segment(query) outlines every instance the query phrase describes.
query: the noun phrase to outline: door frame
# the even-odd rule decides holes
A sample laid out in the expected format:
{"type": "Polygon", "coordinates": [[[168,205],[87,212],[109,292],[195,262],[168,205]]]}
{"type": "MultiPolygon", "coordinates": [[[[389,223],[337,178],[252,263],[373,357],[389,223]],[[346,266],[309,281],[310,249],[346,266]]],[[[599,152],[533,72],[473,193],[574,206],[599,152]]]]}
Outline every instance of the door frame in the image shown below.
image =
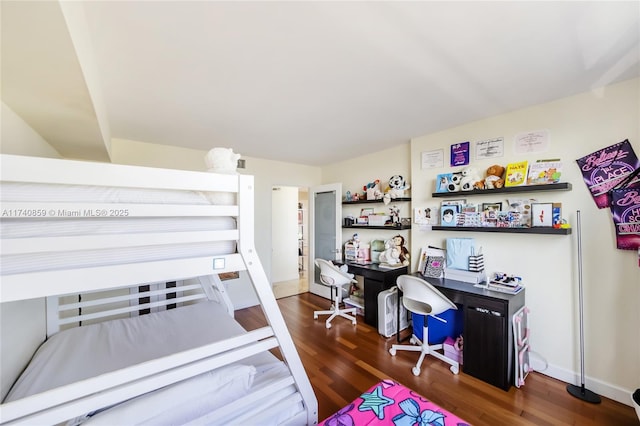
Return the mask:
{"type": "Polygon", "coordinates": [[[335,238],[334,258],[329,260],[342,260],[342,229],[341,225],[342,221],[342,209],[341,205],[342,201],[342,183],[332,183],[309,188],[309,251],[308,268],[309,290],[313,293],[329,299],[331,298],[329,287],[323,285],[316,281],[315,265],[314,261],[316,257],[315,250],[315,202],[316,194],[321,193],[333,192],[335,195],[335,222],[334,226],[335,238]]]}

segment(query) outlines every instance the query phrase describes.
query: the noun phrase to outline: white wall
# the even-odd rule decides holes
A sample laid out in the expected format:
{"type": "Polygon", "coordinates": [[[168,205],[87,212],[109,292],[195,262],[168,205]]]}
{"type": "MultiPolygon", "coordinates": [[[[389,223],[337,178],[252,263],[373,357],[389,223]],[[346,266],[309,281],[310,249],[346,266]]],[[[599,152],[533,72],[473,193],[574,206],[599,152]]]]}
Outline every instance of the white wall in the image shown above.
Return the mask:
{"type": "MultiPolygon", "coordinates": [[[[0,304],[0,358],[0,399],[4,398],[10,387],[23,369],[33,353],[44,339],[46,335],[46,329],[44,299],[4,303],[0,304]]],[[[59,158],[59,154],[10,108],[3,102],[1,111],[2,119],[0,152],[4,154],[22,155],[59,158]]]]}
{"type": "MultiPolygon", "coordinates": [[[[437,174],[451,171],[448,166],[450,145],[459,142],[505,137],[505,155],[492,161],[475,161],[473,149],[471,165],[483,170],[490,165],[527,159],[560,158],[564,161],[563,181],[572,182],[573,190],[568,192],[534,193],[539,200],[561,202],[564,216],[575,226],[575,210],[581,210],[582,224],[585,302],[585,365],[586,387],[602,395],[630,405],[629,392],[640,385],[640,336],[637,331],[640,320],[640,272],[637,253],[615,249],[614,231],[609,211],[596,209],[574,160],[594,151],[628,138],[640,156],[640,78],[579,95],[470,123],[436,133],[415,138],[407,145],[347,160],[322,168],[322,183],[342,182],[344,191],[358,189],[365,183],[377,178],[383,181],[393,174],[408,174],[413,207],[439,206],[442,198],[432,198],[437,174]],[[513,150],[513,138],[519,132],[548,129],[551,142],[549,151],[539,155],[516,155],[513,150]],[[445,168],[421,170],[421,153],[444,148],[445,168]]],[[[526,302],[531,311],[532,349],[550,364],[544,373],[567,382],[580,383],[578,288],[576,248],[576,232],[569,236],[428,231],[413,225],[411,232],[412,271],[416,269],[420,247],[427,244],[443,246],[447,237],[472,237],[484,248],[487,271],[505,271],[522,275],[527,285],[526,302]]],[[[505,201],[507,197],[485,195],[467,199],[473,203],[505,201]]],[[[343,231],[343,239],[348,238],[352,232],[343,231]]],[[[366,231],[373,236],[376,231],[366,231]]]]}
{"type": "MultiPolygon", "coordinates": [[[[258,159],[242,156],[246,161],[246,168],[238,171],[243,174],[249,174],[255,176],[255,245],[268,279],[272,283],[271,276],[272,246],[271,229],[272,225],[271,198],[272,187],[282,185],[286,186],[309,187],[320,183],[320,168],[275,161],[258,159]]],[[[204,157],[206,152],[202,151],[156,144],[118,139],[113,139],[111,144],[112,154],[113,163],[205,171],[204,157]]],[[[243,273],[239,280],[227,281],[230,298],[237,309],[256,305],[258,301],[247,276],[243,273]]]]}
{"type": "MultiPolygon", "coordinates": [[[[483,170],[493,163],[504,165],[513,161],[546,158],[562,158],[564,165],[561,180],[572,183],[573,191],[529,194],[541,201],[562,202],[563,215],[575,227],[577,210],[581,210],[582,222],[586,388],[629,405],[629,392],[640,385],[640,335],[637,330],[640,323],[640,272],[637,252],[616,250],[614,230],[609,210],[597,210],[574,160],[594,151],[628,138],[636,151],[640,155],[639,117],[640,79],[625,82],[590,92],[460,126],[413,139],[411,143],[411,162],[414,206],[438,205],[442,199],[429,196],[435,191],[436,174],[452,170],[448,165],[450,144],[504,136],[504,156],[490,161],[473,161],[475,151],[471,153],[471,165],[483,170]],[[515,155],[512,141],[516,133],[547,129],[551,138],[549,152],[532,155],[515,155]],[[420,153],[438,148],[445,149],[445,168],[421,170],[420,153]]],[[[523,276],[526,286],[526,304],[531,310],[531,348],[550,363],[546,373],[562,380],[579,384],[580,361],[579,357],[578,284],[576,249],[576,232],[569,236],[432,231],[421,230],[414,226],[412,230],[412,249],[415,260],[420,247],[429,244],[443,247],[446,237],[472,237],[483,247],[487,272],[503,271],[523,276]]],[[[466,200],[473,203],[504,201],[507,197],[503,195],[470,197],[466,200]]]]}
{"type": "Polygon", "coordinates": [[[43,157],[60,158],[60,154],[50,145],[19,116],[2,101],[1,112],[1,116],[2,126],[0,126],[0,151],[4,154],[22,155],[43,157]]]}
{"type": "MultiPolygon", "coordinates": [[[[382,191],[388,186],[388,182],[391,176],[398,174],[405,177],[411,186],[411,155],[409,142],[405,144],[374,153],[367,153],[360,157],[345,160],[322,168],[322,183],[325,184],[341,182],[344,194],[349,191],[362,194],[364,185],[379,179],[382,191]]],[[[397,234],[402,234],[409,248],[411,246],[410,231],[371,230],[363,229],[344,229],[342,233],[342,243],[350,239],[356,231],[361,242],[366,244],[375,239],[380,239],[384,240],[392,237],[397,234]]],[[[388,214],[390,205],[396,204],[400,209],[401,217],[411,217],[411,203],[404,202],[402,203],[390,203],[388,207],[383,204],[360,204],[343,206],[343,217],[347,215],[359,215],[361,208],[374,208],[374,212],[388,214]]],[[[413,189],[409,189],[412,194],[413,189]]]]}

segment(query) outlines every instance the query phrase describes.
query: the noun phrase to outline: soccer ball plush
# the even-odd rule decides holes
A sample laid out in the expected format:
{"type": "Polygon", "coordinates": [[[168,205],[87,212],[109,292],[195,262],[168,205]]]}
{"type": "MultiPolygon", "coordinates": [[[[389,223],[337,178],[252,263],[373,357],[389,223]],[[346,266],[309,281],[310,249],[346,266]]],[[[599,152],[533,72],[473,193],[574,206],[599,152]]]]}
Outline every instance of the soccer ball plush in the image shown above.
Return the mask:
{"type": "MultiPolygon", "coordinates": [[[[237,174],[237,164],[240,154],[234,153],[231,148],[222,148],[218,147],[210,150],[205,157],[205,162],[208,172],[226,174],[237,174]]],[[[210,203],[217,205],[235,205],[235,194],[227,192],[205,192],[204,196],[208,199],[210,203]]]]}

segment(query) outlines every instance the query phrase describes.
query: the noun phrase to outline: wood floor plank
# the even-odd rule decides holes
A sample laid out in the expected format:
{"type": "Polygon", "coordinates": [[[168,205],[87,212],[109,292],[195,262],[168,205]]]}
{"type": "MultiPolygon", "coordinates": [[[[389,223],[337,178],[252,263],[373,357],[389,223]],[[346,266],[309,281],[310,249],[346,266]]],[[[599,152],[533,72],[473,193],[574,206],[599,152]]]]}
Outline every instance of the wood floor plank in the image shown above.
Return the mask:
{"type": "MultiPolygon", "coordinates": [[[[393,357],[388,351],[396,341],[395,337],[387,338],[380,335],[375,328],[368,326],[359,315],[356,327],[344,318],[335,318],[330,329],[325,328],[326,315],[314,320],[312,311],[328,309],[330,302],[307,292],[299,295],[278,299],[279,306],[310,379],[318,400],[320,421],[327,418],[360,396],[361,393],[382,379],[392,379],[412,389],[438,405],[474,425],[580,425],[617,425],[623,426],[640,424],[632,407],[604,398],[601,404],[590,404],[573,397],[566,391],[566,384],[537,372],[530,373],[521,389],[513,387],[507,392],[461,372],[457,376],[451,373],[448,365],[432,357],[425,358],[419,376],[414,376],[411,371],[419,355],[415,352],[399,352],[393,357]]],[[[236,311],[236,319],[248,328],[266,324],[261,308],[253,307],[236,311]]],[[[411,331],[405,330],[402,337],[408,336],[411,331]]]]}

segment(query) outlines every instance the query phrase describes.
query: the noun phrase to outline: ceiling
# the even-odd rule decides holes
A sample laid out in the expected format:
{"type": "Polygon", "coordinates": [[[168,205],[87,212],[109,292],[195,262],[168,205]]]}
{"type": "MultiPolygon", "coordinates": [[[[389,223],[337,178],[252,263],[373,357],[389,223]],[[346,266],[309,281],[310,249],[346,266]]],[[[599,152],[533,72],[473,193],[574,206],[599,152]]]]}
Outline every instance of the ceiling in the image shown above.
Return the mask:
{"type": "Polygon", "coordinates": [[[114,138],[208,150],[216,146],[230,147],[245,156],[319,166],[405,143],[413,138],[479,119],[587,91],[640,75],[640,2],[506,2],[290,1],[286,2],[148,1],[25,2],[2,0],[2,100],[64,156],[108,162],[110,139],[114,138]]]}

